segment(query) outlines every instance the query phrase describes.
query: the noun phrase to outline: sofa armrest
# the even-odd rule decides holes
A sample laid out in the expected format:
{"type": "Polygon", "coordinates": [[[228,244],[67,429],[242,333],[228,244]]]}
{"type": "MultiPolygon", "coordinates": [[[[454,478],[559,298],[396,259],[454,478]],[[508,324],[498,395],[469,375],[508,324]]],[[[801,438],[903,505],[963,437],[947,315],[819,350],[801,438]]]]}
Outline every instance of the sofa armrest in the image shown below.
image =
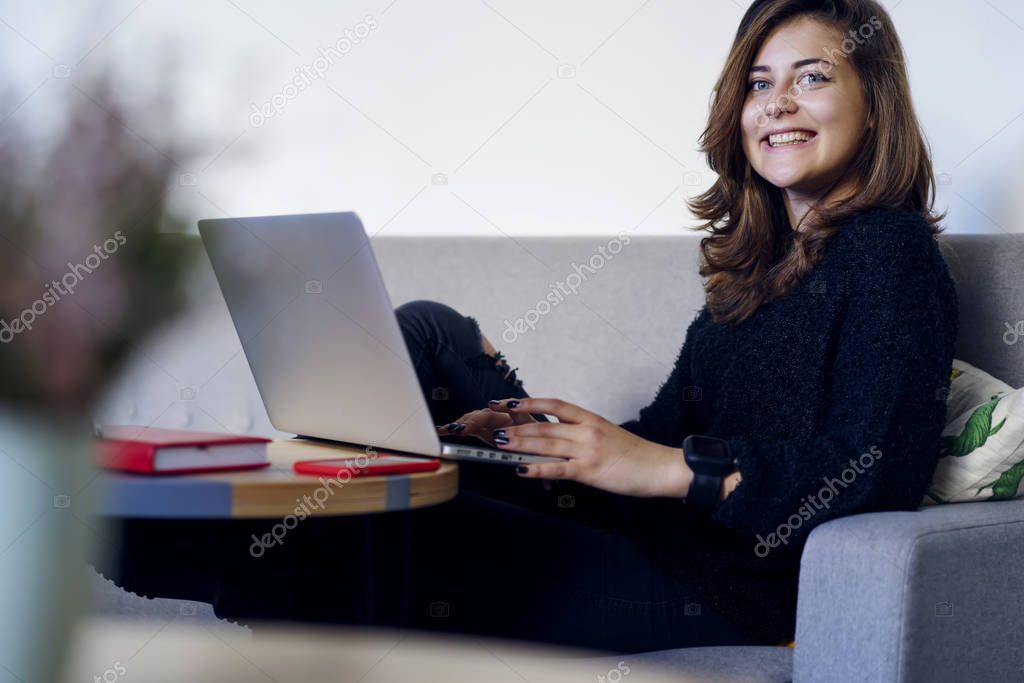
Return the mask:
{"type": "Polygon", "coordinates": [[[871,513],[832,520],[812,530],[801,558],[793,683],[817,681],[913,681],[1020,680],[1024,667],[1024,503],[1024,499],[932,506],[912,512],[871,513]]]}

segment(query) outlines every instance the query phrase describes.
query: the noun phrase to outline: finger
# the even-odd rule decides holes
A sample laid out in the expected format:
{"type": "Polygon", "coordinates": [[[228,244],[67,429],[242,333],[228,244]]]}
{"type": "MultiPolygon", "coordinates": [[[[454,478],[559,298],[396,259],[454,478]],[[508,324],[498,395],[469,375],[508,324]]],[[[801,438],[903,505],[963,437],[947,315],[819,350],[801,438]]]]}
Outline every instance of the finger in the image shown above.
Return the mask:
{"type": "Polygon", "coordinates": [[[573,461],[568,461],[563,463],[559,462],[553,463],[535,463],[528,465],[523,465],[517,466],[516,471],[519,476],[526,478],[559,479],[572,479],[575,468],[573,461]]]}
{"type": "Polygon", "coordinates": [[[484,433],[489,436],[491,431],[496,428],[511,426],[512,422],[511,415],[494,411],[487,409],[472,412],[460,419],[459,423],[466,425],[466,429],[461,432],[463,434],[471,434],[484,433]]]}
{"type": "Polygon", "coordinates": [[[454,435],[458,435],[463,433],[466,427],[461,421],[464,418],[460,418],[460,420],[442,425],[435,425],[436,431],[440,434],[445,435],[449,434],[454,435]]]}
{"type": "Polygon", "coordinates": [[[512,418],[510,414],[498,412],[485,408],[467,413],[453,422],[442,425],[436,425],[436,430],[442,434],[448,434],[469,435],[472,430],[485,431],[500,426],[506,426],[512,424],[512,418]]]}
{"type": "Polygon", "coordinates": [[[511,424],[512,415],[509,413],[491,410],[490,408],[485,408],[471,412],[467,417],[477,424],[497,423],[504,424],[511,424]]]}
{"type": "Polygon", "coordinates": [[[503,450],[512,450],[517,452],[566,458],[571,457],[573,450],[573,443],[562,439],[557,439],[538,437],[517,437],[510,439],[505,443],[502,437],[494,436],[494,443],[503,450]]]}
{"type": "Polygon", "coordinates": [[[502,427],[503,435],[510,438],[529,437],[541,437],[561,439],[572,441],[580,441],[587,427],[571,423],[539,422],[532,423],[502,427]]]}
{"type": "MultiPolygon", "coordinates": [[[[517,425],[522,424],[535,423],[539,421],[529,412],[516,412],[514,413],[509,413],[512,417],[512,423],[517,425]]],[[[505,400],[493,400],[489,401],[489,407],[493,410],[501,411],[501,405],[509,399],[505,400]]]]}
{"type": "Polygon", "coordinates": [[[511,424],[516,425],[539,423],[533,415],[529,413],[519,413],[517,412],[508,414],[511,419],[511,424]]]}
{"type": "Polygon", "coordinates": [[[594,414],[574,404],[555,398],[532,398],[503,399],[497,404],[490,405],[491,409],[512,413],[530,413],[555,415],[561,422],[579,423],[595,415],[594,414]]]}

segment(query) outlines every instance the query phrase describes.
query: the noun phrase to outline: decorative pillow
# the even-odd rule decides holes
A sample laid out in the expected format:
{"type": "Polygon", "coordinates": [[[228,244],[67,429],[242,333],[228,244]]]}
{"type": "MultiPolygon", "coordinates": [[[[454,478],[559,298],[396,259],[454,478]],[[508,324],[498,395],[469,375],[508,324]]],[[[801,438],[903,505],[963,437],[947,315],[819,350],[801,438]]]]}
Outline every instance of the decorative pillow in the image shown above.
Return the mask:
{"type": "Polygon", "coordinates": [[[940,440],[940,459],[929,490],[921,504],[949,503],[1011,498],[1024,494],[1018,492],[1024,479],[1024,389],[1015,389],[968,363],[954,358],[949,395],[947,401],[946,425],[940,440]]]}

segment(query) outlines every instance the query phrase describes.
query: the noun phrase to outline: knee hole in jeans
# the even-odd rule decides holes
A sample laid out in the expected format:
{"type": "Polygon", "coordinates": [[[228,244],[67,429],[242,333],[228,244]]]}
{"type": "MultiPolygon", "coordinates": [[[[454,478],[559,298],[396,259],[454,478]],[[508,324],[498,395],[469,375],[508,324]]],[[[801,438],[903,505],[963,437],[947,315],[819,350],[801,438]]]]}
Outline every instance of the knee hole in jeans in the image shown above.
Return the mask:
{"type": "Polygon", "coordinates": [[[495,368],[503,372],[503,377],[507,383],[516,388],[520,389],[524,386],[522,380],[516,377],[516,372],[519,368],[510,368],[505,355],[500,350],[496,350],[493,355],[486,352],[483,342],[484,338],[477,320],[471,316],[466,317],[472,324],[477,336],[477,342],[480,349],[480,353],[472,359],[485,358],[493,359],[493,363],[495,368]]]}

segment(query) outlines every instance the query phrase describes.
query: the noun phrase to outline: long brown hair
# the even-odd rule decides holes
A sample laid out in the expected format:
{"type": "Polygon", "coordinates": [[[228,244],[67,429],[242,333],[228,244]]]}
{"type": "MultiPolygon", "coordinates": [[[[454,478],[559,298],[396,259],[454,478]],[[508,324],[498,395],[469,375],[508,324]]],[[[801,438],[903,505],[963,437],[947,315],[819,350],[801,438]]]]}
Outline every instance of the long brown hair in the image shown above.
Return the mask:
{"type": "Polygon", "coordinates": [[[829,239],[851,215],[873,208],[909,209],[924,217],[934,235],[942,231],[938,224],[946,216],[932,213],[935,183],[929,151],[913,108],[902,47],[888,13],[874,0],[756,0],[745,13],[712,96],[708,124],[700,138],[701,149],[718,178],[712,187],[687,203],[703,224],[695,229],[712,233],[702,239],[700,273],[705,279],[706,302],[715,322],[735,324],[745,320],[763,303],[786,295],[819,260],[829,239]],[[765,39],[774,28],[799,16],[809,16],[849,37],[842,45],[860,79],[871,128],[866,128],[863,141],[848,170],[858,190],[849,197],[828,207],[815,203],[801,220],[798,231],[791,229],[781,190],[754,172],[742,146],[741,114],[746,99],[749,70],[765,39]]]}

